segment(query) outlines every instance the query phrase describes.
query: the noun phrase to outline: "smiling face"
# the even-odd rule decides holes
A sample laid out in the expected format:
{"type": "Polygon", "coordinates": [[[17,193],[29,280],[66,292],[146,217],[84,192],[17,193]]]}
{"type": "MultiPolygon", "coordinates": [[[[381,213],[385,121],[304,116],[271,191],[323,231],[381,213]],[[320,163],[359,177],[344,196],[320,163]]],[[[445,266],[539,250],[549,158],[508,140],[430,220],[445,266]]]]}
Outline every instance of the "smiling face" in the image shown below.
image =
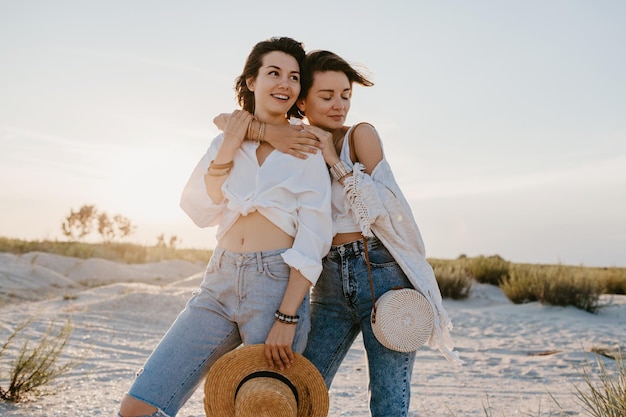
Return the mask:
{"type": "Polygon", "coordinates": [[[285,117],[288,111],[294,104],[300,92],[300,67],[294,57],[281,51],[273,51],[264,55],[257,76],[246,80],[248,89],[254,93],[254,101],[255,105],[254,114],[261,121],[273,123],[284,123],[285,117]]]}
{"type": "Polygon", "coordinates": [[[328,71],[324,72],[315,72],[313,76],[313,83],[305,98],[298,101],[298,106],[300,110],[304,112],[308,120],[311,124],[319,127],[325,130],[332,131],[339,129],[343,126],[350,108],[351,95],[352,93],[351,84],[345,73],[337,71],[328,71]]]}

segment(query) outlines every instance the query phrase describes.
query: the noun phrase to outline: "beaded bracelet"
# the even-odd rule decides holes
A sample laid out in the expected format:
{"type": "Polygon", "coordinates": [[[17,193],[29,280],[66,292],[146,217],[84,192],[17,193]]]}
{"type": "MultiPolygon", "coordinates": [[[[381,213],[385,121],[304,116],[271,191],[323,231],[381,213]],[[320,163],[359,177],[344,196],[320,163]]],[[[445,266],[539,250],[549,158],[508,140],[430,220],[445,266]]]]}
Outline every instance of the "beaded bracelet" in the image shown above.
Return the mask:
{"type": "Polygon", "coordinates": [[[296,315],[290,316],[291,315],[286,315],[282,313],[278,310],[277,309],[274,315],[274,316],[276,320],[282,323],[289,324],[297,324],[299,321],[300,316],[296,315]]]}

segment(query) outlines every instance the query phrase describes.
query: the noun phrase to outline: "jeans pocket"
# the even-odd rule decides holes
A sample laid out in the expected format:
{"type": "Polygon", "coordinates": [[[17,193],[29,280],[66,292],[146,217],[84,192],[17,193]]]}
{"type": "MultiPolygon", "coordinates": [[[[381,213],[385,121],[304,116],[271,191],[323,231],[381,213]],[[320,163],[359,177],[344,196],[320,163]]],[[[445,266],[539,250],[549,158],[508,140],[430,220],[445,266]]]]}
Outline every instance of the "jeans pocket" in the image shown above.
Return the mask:
{"type": "MultiPolygon", "coordinates": [[[[371,267],[379,267],[381,268],[395,266],[397,263],[391,254],[384,246],[380,245],[368,251],[368,255],[371,267]]],[[[361,252],[361,256],[364,262],[366,262],[365,252],[361,252]]]]}
{"type": "Polygon", "coordinates": [[[266,276],[275,280],[282,281],[288,281],[290,274],[290,266],[284,262],[276,262],[272,263],[265,263],[263,268],[266,276]]]}

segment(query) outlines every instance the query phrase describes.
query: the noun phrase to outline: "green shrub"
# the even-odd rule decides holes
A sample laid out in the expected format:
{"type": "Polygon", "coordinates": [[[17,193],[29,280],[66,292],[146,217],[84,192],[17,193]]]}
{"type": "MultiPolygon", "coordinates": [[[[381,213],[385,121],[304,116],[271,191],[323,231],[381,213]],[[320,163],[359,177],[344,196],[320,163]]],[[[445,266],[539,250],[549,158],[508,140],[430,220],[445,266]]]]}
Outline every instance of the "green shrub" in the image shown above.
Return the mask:
{"type": "Polygon", "coordinates": [[[510,263],[497,255],[486,257],[481,255],[481,256],[467,259],[467,269],[471,277],[480,283],[484,283],[498,286],[508,275],[510,267],[510,263]]]}
{"type": "MultiPolygon", "coordinates": [[[[30,394],[40,394],[40,388],[48,384],[54,379],[67,372],[67,371],[76,364],[68,363],[58,366],[57,361],[71,335],[72,329],[71,321],[68,319],[64,326],[56,332],[53,320],[37,346],[29,350],[29,340],[25,341],[21,348],[17,357],[12,363],[6,377],[4,377],[4,370],[0,368],[0,381],[8,381],[7,389],[0,385],[0,398],[6,401],[19,402],[30,394]]],[[[0,357],[5,355],[8,348],[19,333],[35,320],[30,319],[17,326],[6,342],[0,349],[0,357]]]]}

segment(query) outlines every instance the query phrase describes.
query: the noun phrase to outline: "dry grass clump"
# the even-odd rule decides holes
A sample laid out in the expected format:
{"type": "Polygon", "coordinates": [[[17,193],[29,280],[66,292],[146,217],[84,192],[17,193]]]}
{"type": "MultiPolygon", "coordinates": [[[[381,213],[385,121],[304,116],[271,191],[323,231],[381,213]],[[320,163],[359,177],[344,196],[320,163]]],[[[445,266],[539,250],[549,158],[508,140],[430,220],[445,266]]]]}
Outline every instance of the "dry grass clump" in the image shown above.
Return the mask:
{"type": "MultiPolygon", "coordinates": [[[[16,358],[9,366],[9,370],[0,369],[0,398],[6,401],[19,402],[30,394],[39,394],[41,387],[48,384],[54,379],[65,373],[76,364],[68,363],[61,365],[56,364],[71,335],[72,329],[71,321],[69,319],[61,329],[55,331],[55,325],[54,320],[49,326],[46,332],[34,348],[29,348],[29,339],[24,342],[16,358]],[[7,387],[3,388],[6,381],[8,383],[7,387]]],[[[0,348],[0,357],[5,355],[9,347],[19,333],[34,321],[32,318],[17,326],[6,342],[0,348]]]]}
{"type": "Polygon", "coordinates": [[[519,304],[537,301],[539,300],[539,296],[542,292],[545,279],[540,267],[523,266],[519,265],[513,265],[509,272],[509,276],[502,281],[500,287],[505,295],[515,304],[519,304]]]}
{"type": "Polygon", "coordinates": [[[442,297],[458,300],[464,299],[468,297],[470,293],[473,281],[472,278],[462,264],[450,262],[437,262],[432,264],[442,297]]]}
{"type": "Polygon", "coordinates": [[[466,267],[471,277],[473,277],[477,282],[489,284],[498,286],[509,274],[510,262],[497,255],[490,256],[486,257],[481,255],[477,257],[469,258],[466,261],[466,267]]]}
{"type": "Polygon", "coordinates": [[[576,396],[584,408],[588,411],[590,416],[597,417],[622,417],[626,416],[626,364],[623,356],[621,350],[617,350],[615,358],[616,364],[616,370],[615,374],[610,372],[601,356],[596,353],[596,370],[592,369],[588,366],[584,366],[582,370],[584,379],[584,388],[576,386],[576,396]]]}
{"type": "Polygon", "coordinates": [[[539,299],[542,303],[560,306],[573,306],[589,312],[594,313],[600,308],[599,298],[603,291],[601,284],[590,274],[583,267],[565,267],[558,265],[546,267],[546,280],[544,284],[544,290],[539,299]]]}
{"type": "Polygon", "coordinates": [[[600,307],[599,298],[603,291],[603,287],[593,272],[583,267],[568,267],[560,265],[552,266],[516,266],[510,269],[509,277],[503,280],[501,288],[505,295],[514,303],[523,303],[535,301],[556,306],[573,306],[595,314],[600,307]]]}
{"type": "Polygon", "coordinates": [[[470,257],[463,255],[454,260],[429,259],[441,291],[442,297],[456,299],[468,298],[474,280],[483,283],[499,286],[507,297],[516,304],[538,301],[545,304],[560,306],[573,306],[594,313],[604,306],[599,302],[601,294],[626,294],[626,268],[599,268],[579,266],[524,264],[512,263],[497,255],[470,257]]]}
{"type": "Polygon", "coordinates": [[[29,241],[0,237],[0,252],[6,252],[16,254],[22,254],[30,252],[43,252],[83,259],[100,258],[118,262],[133,264],[175,259],[206,263],[210,258],[212,251],[196,249],[179,249],[167,246],[145,246],[136,244],[116,242],[100,243],[91,243],[71,241],[29,241]]]}
{"type": "Polygon", "coordinates": [[[626,268],[601,268],[595,270],[597,274],[599,282],[602,282],[604,288],[604,292],[608,294],[626,294],[626,268]]]}

